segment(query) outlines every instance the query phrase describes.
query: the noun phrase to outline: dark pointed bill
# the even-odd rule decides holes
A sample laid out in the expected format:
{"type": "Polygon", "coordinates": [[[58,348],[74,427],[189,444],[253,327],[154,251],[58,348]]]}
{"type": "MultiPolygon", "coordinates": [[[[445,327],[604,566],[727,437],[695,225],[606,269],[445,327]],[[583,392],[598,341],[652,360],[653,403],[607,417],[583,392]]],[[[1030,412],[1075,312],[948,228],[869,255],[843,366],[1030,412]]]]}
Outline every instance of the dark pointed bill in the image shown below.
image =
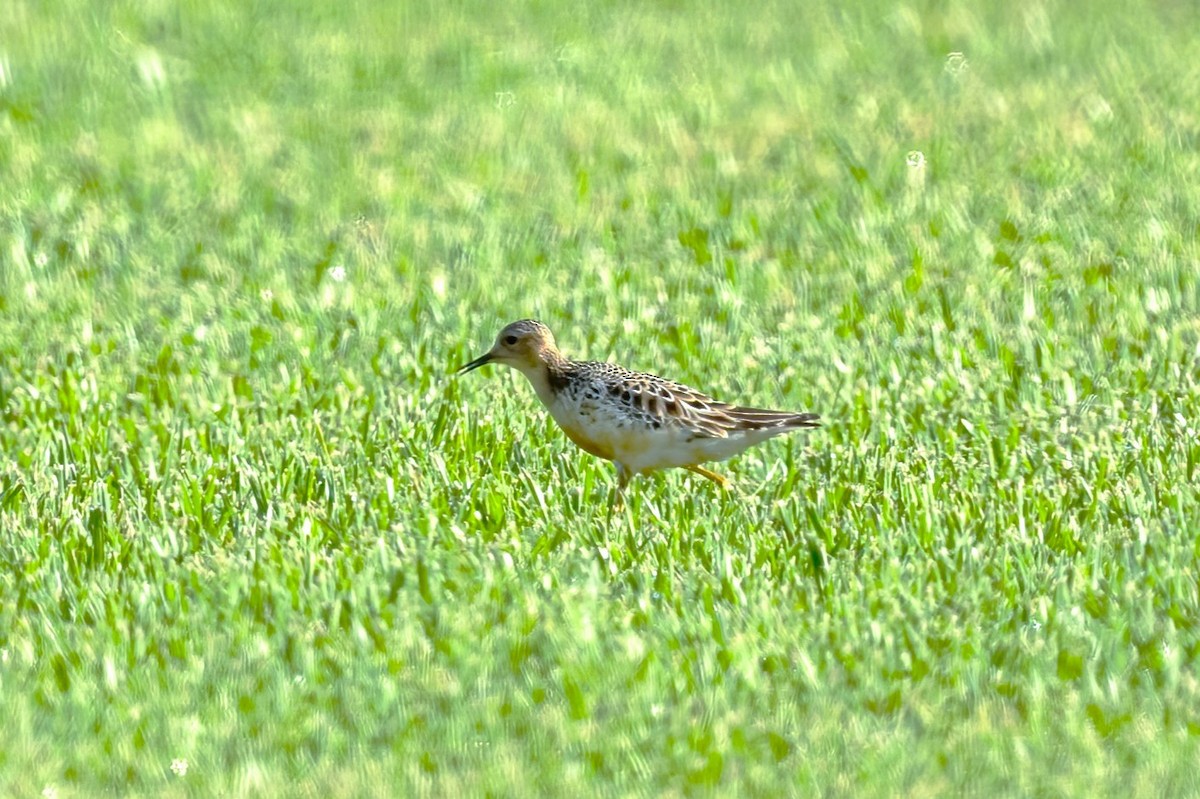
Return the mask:
{"type": "Polygon", "coordinates": [[[487,364],[493,360],[493,355],[489,352],[468,363],[456,370],[456,374],[461,375],[474,370],[487,364]]]}

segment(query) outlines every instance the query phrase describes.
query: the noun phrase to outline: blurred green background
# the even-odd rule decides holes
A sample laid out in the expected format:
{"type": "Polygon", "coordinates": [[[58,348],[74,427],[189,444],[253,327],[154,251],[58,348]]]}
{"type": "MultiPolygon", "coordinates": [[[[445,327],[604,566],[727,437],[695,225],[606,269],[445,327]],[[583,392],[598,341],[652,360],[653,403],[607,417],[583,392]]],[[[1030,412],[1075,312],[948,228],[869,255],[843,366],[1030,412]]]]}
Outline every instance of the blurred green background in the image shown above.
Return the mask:
{"type": "Polygon", "coordinates": [[[0,21],[0,706],[0,793],[16,796],[791,795],[1194,796],[1200,727],[1197,464],[1200,460],[1200,10],[1191,2],[1071,3],[506,3],[6,2],[0,21]],[[825,428],[754,449],[726,467],[737,487],[728,494],[686,472],[638,479],[623,518],[605,521],[612,467],[581,454],[557,431],[519,375],[492,368],[455,382],[449,370],[485,350],[503,323],[530,315],[549,323],[566,353],[658,372],[732,401],[821,412],[825,428]]]}

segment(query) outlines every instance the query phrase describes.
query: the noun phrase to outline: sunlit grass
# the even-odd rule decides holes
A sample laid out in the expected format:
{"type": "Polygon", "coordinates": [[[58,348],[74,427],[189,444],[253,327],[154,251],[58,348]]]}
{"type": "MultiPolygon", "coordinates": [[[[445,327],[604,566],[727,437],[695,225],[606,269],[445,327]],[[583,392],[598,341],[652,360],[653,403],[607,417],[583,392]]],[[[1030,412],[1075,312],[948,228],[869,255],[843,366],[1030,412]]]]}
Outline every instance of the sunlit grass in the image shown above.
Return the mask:
{"type": "Polygon", "coordinates": [[[833,4],[504,6],[83,3],[16,2],[0,19],[0,435],[0,791],[6,795],[679,795],[1192,795],[1200,724],[1197,470],[1200,457],[1200,294],[1196,14],[1187,4],[1130,6],[833,4]],[[730,493],[682,471],[636,480],[624,516],[605,522],[612,467],[581,454],[557,431],[519,375],[497,369],[451,378],[506,322],[531,315],[549,323],[566,353],[648,369],[743,403],[821,412],[824,428],[754,449],[729,464],[730,493]]]}

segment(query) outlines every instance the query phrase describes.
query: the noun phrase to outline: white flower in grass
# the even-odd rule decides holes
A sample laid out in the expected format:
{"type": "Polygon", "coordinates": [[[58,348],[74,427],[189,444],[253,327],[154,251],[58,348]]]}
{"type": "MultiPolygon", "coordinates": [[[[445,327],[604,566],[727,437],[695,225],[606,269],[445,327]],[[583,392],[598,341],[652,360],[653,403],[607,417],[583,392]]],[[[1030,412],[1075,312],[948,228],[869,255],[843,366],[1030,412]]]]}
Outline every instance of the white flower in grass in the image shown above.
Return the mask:
{"type": "Polygon", "coordinates": [[[1098,123],[1107,122],[1112,119],[1114,115],[1111,106],[1105,98],[1099,94],[1093,94],[1084,99],[1084,109],[1090,120],[1094,123],[1098,123]]]}
{"type": "Polygon", "coordinates": [[[966,72],[969,68],[969,62],[966,56],[962,52],[954,51],[947,54],[946,60],[944,66],[945,71],[950,75],[957,76],[966,72]]]}
{"type": "Polygon", "coordinates": [[[924,153],[914,149],[907,153],[905,161],[908,168],[906,175],[906,182],[911,192],[918,193],[925,188],[927,162],[924,153]]]}
{"type": "Polygon", "coordinates": [[[270,304],[273,300],[274,297],[273,292],[270,288],[265,288],[260,291],[260,297],[261,301],[265,304],[270,304]]]}
{"type": "Polygon", "coordinates": [[[58,795],[57,787],[52,784],[44,787],[41,793],[42,799],[57,799],[58,795]]]}
{"type": "Polygon", "coordinates": [[[182,777],[186,775],[189,767],[189,763],[187,759],[183,758],[176,758],[172,760],[170,767],[175,776],[182,777]]]}
{"type": "Polygon", "coordinates": [[[167,82],[166,71],[161,57],[155,50],[148,48],[140,53],[137,59],[137,67],[139,75],[146,88],[156,92],[163,90],[167,82]]]}
{"type": "Polygon", "coordinates": [[[332,280],[336,282],[342,282],[345,280],[347,273],[345,267],[341,265],[333,266],[329,271],[329,275],[332,280]]]}
{"type": "Polygon", "coordinates": [[[38,251],[34,257],[34,263],[39,268],[44,268],[49,262],[49,256],[43,251],[38,251]]]}

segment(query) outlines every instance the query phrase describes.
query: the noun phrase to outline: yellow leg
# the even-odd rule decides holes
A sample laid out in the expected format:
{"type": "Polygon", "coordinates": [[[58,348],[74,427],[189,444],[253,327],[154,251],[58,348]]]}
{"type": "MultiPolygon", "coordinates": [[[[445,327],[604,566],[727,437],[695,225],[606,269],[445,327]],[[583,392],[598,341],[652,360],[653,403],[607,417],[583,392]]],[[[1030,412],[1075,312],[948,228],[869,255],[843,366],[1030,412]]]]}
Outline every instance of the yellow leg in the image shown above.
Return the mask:
{"type": "Polygon", "coordinates": [[[624,502],[623,493],[630,480],[631,475],[625,467],[621,464],[617,462],[617,474],[618,478],[617,485],[614,487],[609,506],[609,518],[614,511],[621,512],[624,508],[624,502]]]}
{"type": "Polygon", "coordinates": [[[722,488],[729,488],[730,483],[728,479],[703,467],[696,465],[691,465],[683,467],[686,469],[702,476],[716,483],[722,488]]]}

